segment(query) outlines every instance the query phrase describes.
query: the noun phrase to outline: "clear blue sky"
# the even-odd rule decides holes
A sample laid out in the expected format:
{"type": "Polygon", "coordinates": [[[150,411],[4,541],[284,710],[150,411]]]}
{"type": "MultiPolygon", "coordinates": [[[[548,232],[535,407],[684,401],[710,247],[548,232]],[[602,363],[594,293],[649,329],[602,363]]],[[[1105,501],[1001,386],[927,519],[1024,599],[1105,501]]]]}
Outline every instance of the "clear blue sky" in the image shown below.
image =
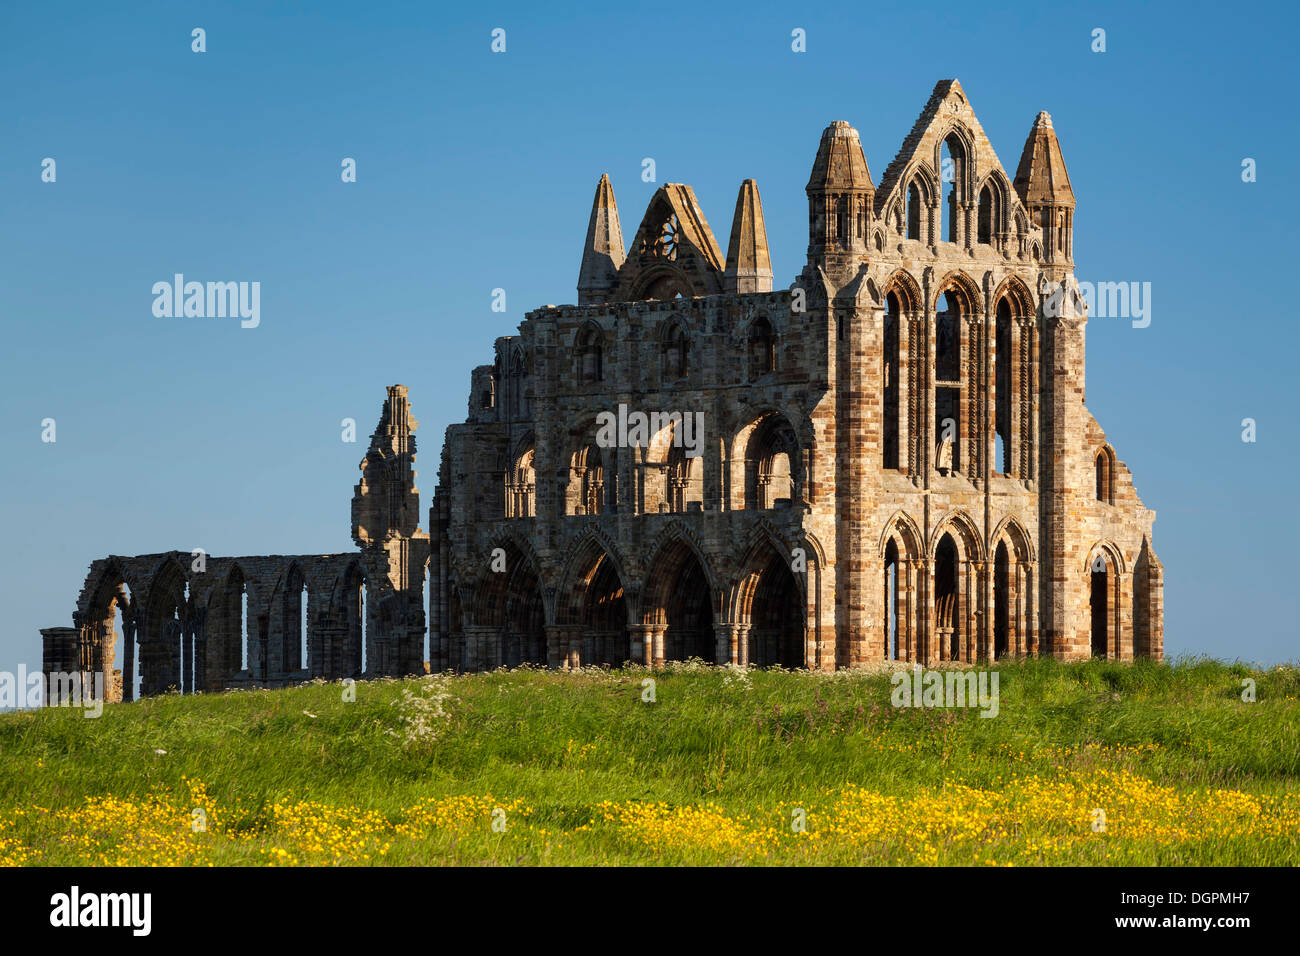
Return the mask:
{"type": "Polygon", "coordinates": [[[1300,469],[1294,378],[1300,331],[1274,292],[1295,269],[1297,123],[1291,102],[1297,17],[1291,4],[1138,8],[1125,2],[1076,11],[1057,4],[752,5],[730,9],[617,3],[549,10],[531,4],[51,2],[0,9],[0,446],[2,670],[39,666],[39,627],[68,624],[89,561],[100,556],[202,547],[217,555],[351,550],[348,500],[388,383],[408,384],[419,428],[421,489],[428,506],[445,426],[464,417],[470,373],[534,306],[572,302],[591,197],[600,173],[610,173],[629,239],[655,186],[640,179],[642,157],[655,158],[659,180],[692,183],[722,243],[741,179],[759,181],[778,286],[792,282],[806,255],[806,180],[822,128],[837,118],[857,126],[877,181],[940,78],[957,76],[1010,174],[1038,110],[1051,111],[1078,200],[1075,249],[1080,280],[1152,282],[1152,325],[1097,319],[1088,325],[1088,402],[1158,516],[1154,541],[1166,567],[1166,651],[1273,662],[1298,656],[1297,516],[1290,500],[1300,469]],[[178,271],[193,279],[261,281],[261,327],[241,330],[237,320],[154,318],[151,286],[178,271]],[[341,418],[358,420],[358,444],[340,441],[341,418]],[[342,158],[357,159],[358,183],[340,182],[342,158]],[[490,52],[492,28],[507,30],[507,53],[490,52]],[[41,419],[57,420],[57,443],[41,443],[41,419]],[[493,288],[507,289],[507,314],[490,311],[493,288]],[[207,53],[191,53],[192,28],[207,30],[207,53]],[[1258,442],[1240,441],[1244,417],[1258,420],[1258,442]],[[1258,182],[1241,182],[1242,158],[1257,160],[1258,182]],[[807,30],[807,53],[791,52],[793,28],[807,30]],[[57,160],[57,182],[41,183],[43,158],[57,160]],[[1106,53],[1090,51],[1095,27],[1106,29],[1106,53]]]}

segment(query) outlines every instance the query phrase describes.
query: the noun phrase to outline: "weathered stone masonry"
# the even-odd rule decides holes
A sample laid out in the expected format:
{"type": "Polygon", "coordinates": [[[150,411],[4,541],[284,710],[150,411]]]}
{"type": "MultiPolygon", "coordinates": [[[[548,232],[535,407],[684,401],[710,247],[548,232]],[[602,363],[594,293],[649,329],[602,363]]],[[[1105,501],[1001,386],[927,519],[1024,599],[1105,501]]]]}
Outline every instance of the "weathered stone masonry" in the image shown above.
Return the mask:
{"type": "Polygon", "coordinates": [[[597,186],[579,277],[578,304],[529,312],[517,335],[497,339],[494,363],[474,369],[467,421],[448,429],[431,517],[431,657],[434,668],[481,668],[503,663],[649,663],[695,655],[710,661],[831,668],[884,659],[975,661],[1030,654],[1162,657],[1162,570],[1150,543],[1154,514],[1139,501],[1128,472],[1083,404],[1085,312],[1073,274],[1073,193],[1049,115],[1035,120],[1013,180],[1003,170],[958,82],[941,82],[877,188],[854,129],[842,121],[825,129],[806,189],[809,205],[808,262],[790,289],[774,291],[758,186],[747,179],[740,188],[725,259],[691,187],[666,183],[653,197],[628,249],[608,177],[597,186]],[[596,417],[622,406],[647,413],[703,412],[706,440],[701,458],[686,457],[664,423],[648,440],[603,447],[596,417]],[[492,571],[493,551],[505,555],[505,571],[492,571]]]}
{"type": "Polygon", "coordinates": [[[71,628],[45,630],[46,664],[133,674],[134,661],[113,662],[114,620],[120,618],[145,693],[287,683],[311,677],[402,675],[421,671],[427,599],[430,668],[472,670],[530,662],[554,666],[686,659],[830,669],[886,659],[969,662],[1035,654],[1122,659],[1163,656],[1163,571],[1150,542],[1155,514],[1139,501],[1130,474],[1083,403],[1086,311],[1073,274],[1073,193],[1050,116],[1038,114],[1012,180],[1003,169],[956,80],[940,82],[898,154],[874,185],[855,129],[840,120],[823,132],[808,184],[809,260],[790,288],[775,291],[757,184],[741,184],[725,258],[690,186],[667,183],[656,192],[628,249],[608,177],[598,183],[579,275],[578,304],[529,312],[516,335],[496,339],[494,363],[473,369],[467,421],[448,428],[426,536],[418,527],[414,429],[404,387],[392,386],[352,504],[357,554],[210,559],[198,574],[187,551],[93,563],[71,628]],[[612,444],[601,439],[599,415],[620,410],[663,416],[647,434],[612,444]],[[684,440],[697,412],[704,423],[698,458],[684,440]]]}
{"type": "Polygon", "coordinates": [[[43,629],[45,674],[75,671],[104,674],[108,700],[132,699],[135,681],[121,675],[138,675],[141,696],[175,689],[185,693],[254,686],[282,686],[317,677],[399,676],[422,670],[426,628],[423,597],[430,538],[418,529],[419,498],[415,483],[415,429],[404,385],[390,386],[381,419],[361,465],[362,476],[351,503],[353,536],[358,553],[213,558],[180,551],[130,557],[111,556],[92,563],[70,627],[43,629]],[[115,660],[114,647],[120,639],[124,660],[115,660]]]}

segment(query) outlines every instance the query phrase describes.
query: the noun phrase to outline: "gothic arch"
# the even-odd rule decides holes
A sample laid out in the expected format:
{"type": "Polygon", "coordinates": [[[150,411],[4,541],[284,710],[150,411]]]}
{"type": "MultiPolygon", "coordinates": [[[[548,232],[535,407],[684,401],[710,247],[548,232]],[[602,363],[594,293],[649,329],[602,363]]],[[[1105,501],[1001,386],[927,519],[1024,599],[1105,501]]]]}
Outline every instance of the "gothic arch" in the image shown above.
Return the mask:
{"type": "Polygon", "coordinates": [[[499,666],[515,667],[523,663],[546,664],[546,617],[540,582],[539,562],[528,541],[512,533],[503,533],[495,536],[486,549],[484,571],[476,581],[470,613],[475,641],[471,649],[471,656],[480,668],[489,669],[499,666]],[[505,554],[501,557],[495,553],[498,548],[505,554]]]}
{"type": "Polygon", "coordinates": [[[1011,200],[1012,193],[1010,185],[1000,169],[994,168],[975,185],[973,196],[978,198],[977,225],[978,231],[978,241],[998,245],[1000,235],[1009,231],[1011,200]],[[986,208],[986,195],[988,204],[986,208]]]}
{"type": "Polygon", "coordinates": [[[589,528],[572,543],[563,559],[555,611],[556,622],[562,624],[581,624],[583,602],[594,575],[606,564],[617,580],[621,597],[629,578],[626,572],[627,564],[614,544],[600,528],[594,526],[589,528]]]}
{"type": "Polygon", "coordinates": [[[754,534],[730,590],[729,603],[731,615],[738,630],[737,640],[740,663],[755,667],[778,666],[792,669],[812,666],[808,638],[808,588],[805,579],[792,571],[792,555],[776,535],[762,528],[754,534]]]}
{"type": "Polygon", "coordinates": [[[737,431],[732,441],[731,502],[734,509],[767,509],[779,506],[777,502],[784,499],[792,506],[811,497],[812,491],[806,487],[807,461],[814,453],[814,445],[801,436],[789,417],[782,411],[769,409],[759,412],[737,431]]]}
{"type": "Polygon", "coordinates": [[[883,561],[888,544],[891,540],[895,542],[902,556],[912,560],[918,560],[927,555],[923,537],[917,524],[906,512],[900,510],[895,512],[885,524],[878,545],[878,555],[883,561]]]}
{"type": "Polygon", "coordinates": [[[777,370],[778,334],[768,314],[760,312],[749,319],[744,328],[744,333],[748,366],[748,379],[754,380],[777,370]]]}
{"type": "Polygon", "coordinates": [[[1132,653],[1129,629],[1131,610],[1124,587],[1126,575],[1122,550],[1111,541],[1103,539],[1095,543],[1089,550],[1084,575],[1088,583],[1089,605],[1089,642],[1092,656],[1114,660],[1130,658],[1132,653]]]}
{"type": "Polygon", "coordinates": [[[608,353],[608,337],[605,330],[594,320],[588,320],[575,332],[573,353],[574,357],[574,380],[581,383],[593,383],[605,381],[611,365],[611,357],[608,353]]]}
{"type": "Polygon", "coordinates": [[[1021,522],[1013,515],[1007,515],[996,526],[989,540],[988,552],[991,556],[987,572],[991,574],[992,603],[987,657],[994,660],[1038,654],[1035,596],[1037,571],[1032,540],[1021,522]]]}
{"type": "Polygon", "coordinates": [[[963,270],[953,270],[946,274],[935,286],[935,292],[931,302],[932,309],[938,312],[940,299],[946,294],[955,294],[958,298],[964,316],[983,315],[982,295],[978,284],[963,270]]]}
{"type": "Polygon", "coordinates": [[[668,387],[690,376],[690,361],[691,339],[689,328],[681,315],[675,314],[662,324],[659,333],[659,374],[661,385],[668,387]]]}
{"type": "Polygon", "coordinates": [[[974,521],[966,510],[958,508],[948,511],[937,523],[931,535],[928,554],[931,559],[935,557],[938,544],[944,534],[952,533],[962,551],[964,559],[975,561],[985,561],[985,554],[981,538],[974,521]]]}
{"type": "Polygon", "coordinates": [[[714,634],[714,622],[718,603],[709,562],[685,533],[674,533],[664,538],[648,563],[641,596],[640,618],[651,647],[650,662],[657,665],[667,661],[697,658],[717,664],[717,646],[714,634]]]}
{"type": "Polygon", "coordinates": [[[989,553],[991,553],[998,543],[1005,540],[1014,547],[1017,559],[1027,562],[1032,562],[1036,560],[1032,539],[1026,530],[1022,522],[1014,515],[1007,515],[1002,518],[995,527],[989,539],[989,553]]]}
{"type": "Polygon", "coordinates": [[[913,314],[921,311],[924,299],[919,285],[914,277],[906,269],[899,268],[890,274],[883,284],[880,302],[883,303],[891,293],[897,297],[901,311],[905,314],[913,314]]]}
{"type": "Polygon", "coordinates": [[[575,543],[566,562],[557,596],[556,619],[561,628],[560,642],[547,652],[550,663],[601,664],[618,664],[633,657],[628,634],[630,607],[634,602],[627,589],[625,567],[602,535],[591,531],[575,543]]]}
{"type": "Polygon", "coordinates": [[[1012,274],[1003,279],[992,296],[994,304],[1006,300],[1011,308],[1013,317],[1019,319],[1032,319],[1036,313],[1033,296],[1023,279],[1019,276],[1012,274]]]}
{"type": "Polygon", "coordinates": [[[1116,504],[1117,471],[1117,459],[1112,447],[1107,443],[1102,443],[1095,453],[1093,461],[1095,479],[1094,496],[1098,501],[1112,505],[1116,504]]]}

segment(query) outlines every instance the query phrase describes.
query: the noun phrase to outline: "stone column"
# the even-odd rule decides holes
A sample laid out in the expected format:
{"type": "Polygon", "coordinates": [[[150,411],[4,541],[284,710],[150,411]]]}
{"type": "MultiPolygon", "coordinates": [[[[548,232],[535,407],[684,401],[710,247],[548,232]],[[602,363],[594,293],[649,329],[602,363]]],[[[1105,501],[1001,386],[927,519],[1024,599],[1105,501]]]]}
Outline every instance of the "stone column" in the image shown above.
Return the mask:
{"type": "Polygon", "coordinates": [[[732,623],[724,623],[714,625],[716,643],[716,659],[719,664],[740,664],[740,657],[738,643],[740,625],[732,623]]]}
{"type": "Polygon", "coordinates": [[[750,650],[749,646],[751,625],[747,623],[741,623],[736,625],[736,640],[738,663],[742,666],[746,667],[750,666],[750,650]]]}
{"type": "Polygon", "coordinates": [[[635,663],[651,667],[653,650],[653,625],[637,624],[628,626],[628,637],[630,649],[630,659],[635,663]]]}

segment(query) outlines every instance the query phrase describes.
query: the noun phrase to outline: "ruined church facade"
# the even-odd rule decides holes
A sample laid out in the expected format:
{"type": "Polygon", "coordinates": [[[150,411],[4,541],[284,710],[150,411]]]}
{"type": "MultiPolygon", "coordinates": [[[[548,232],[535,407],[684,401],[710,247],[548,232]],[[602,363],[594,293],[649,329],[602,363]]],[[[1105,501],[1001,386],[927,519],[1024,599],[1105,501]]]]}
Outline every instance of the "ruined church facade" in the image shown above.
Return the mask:
{"type": "Polygon", "coordinates": [[[1005,172],[956,80],[940,82],[897,155],[875,182],[853,126],[838,120],[823,131],[808,182],[808,261],[789,287],[775,290],[760,196],[754,180],[740,184],[725,257],[690,185],[667,183],[656,191],[628,246],[609,179],[598,182],[579,271],[577,304],[530,311],[514,335],[496,339],[494,362],[473,369],[466,421],[448,427],[426,532],[420,530],[414,428],[405,387],[391,386],[352,501],[354,554],[197,559],[190,551],[94,561],[70,627],[45,629],[45,669],[132,674],[108,695],[283,685],[314,677],[386,676],[523,665],[572,666],[688,660],[828,670],[890,660],[977,662],[1034,655],[1163,658],[1163,569],[1151,545],[1154,514],[1138,499],[1131,474],[1084,403],[1086,306],[1074,276],[1074,195],[1050,116],[1035,118],[1013,178],[1005,172]]]}
{"type": "Polygon", "coordinates": [[[1017,656],[1162,658],[1163,571],[1151,544],[1154,514],[1140,502],[1129,472],[1084,403],[1086,305],[1074,277],[1073,192],[1050,116],[1037,115],[1013,178],[1003,169],[957,80],[941,82],[877,185],[854,128],[839,120],[823,131],[808,182],[808,258],[792,285],[775,291],[758,185],[747,179],[739,189],[725,258],[691,186],[669,182],[655,193],[628,247],[608,177],[597,186],[581,263],[577,304],[529,312],[516,335],[496,339],[494,363],[474,369],[467,421],[448,428],[431,516],[431,660],[436,668],[477,669],[521,663],[584,665],[681,659],[828,669],[885,660],[977,662],[1017,656]]]}

